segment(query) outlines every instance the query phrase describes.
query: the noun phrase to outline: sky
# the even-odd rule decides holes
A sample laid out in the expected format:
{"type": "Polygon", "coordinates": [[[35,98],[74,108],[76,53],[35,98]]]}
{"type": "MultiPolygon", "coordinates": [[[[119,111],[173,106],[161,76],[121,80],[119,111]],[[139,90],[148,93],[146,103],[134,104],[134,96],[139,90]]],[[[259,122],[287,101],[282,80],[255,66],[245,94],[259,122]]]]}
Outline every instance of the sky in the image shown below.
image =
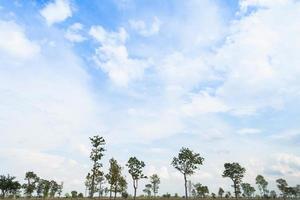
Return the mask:
{"type": "MultiPolygon", "coordinates": [[[[232,191],[230,180],[221,176],[225,162],[238,162],[247,169],[243,181],[255,184],[256,174],[263,174],[269,183],[269,189],[276,189],[275,179],[285,178],[291,186],[299,184],[300,172],[300,78],[300,2],[295,0],[190,0],[184,1],[138,0],[91,0],[87,1],[71,0],[0,0],[0,134],[1,138],[0,153],[0,174],[14,174],[22,183],[26,171],[35,171],[40,177],[64,182],[64,192],[76,190],[84,193],[84,180],[91,167],[89,156],[90,148],[89,136],[102,135],[106,141],[103,171],[107,171],[108,160],[113,157],[121,163],[129,184],[128,192],[132,192],[132,184],[125,165],[129,157],[134,156],[146,162],[145,175],[156,173],[161,177],[160,194],[168,193],[184,195],[183,177],[169,164],[181,147],[187,147],[199,153],[205,159],[203,165],[190,179],[194,183],[200,182],[216,193],[219,187],[232,191]]],[[[139,195],[148,180],[142,180],[138,191],[139,195]]]]}

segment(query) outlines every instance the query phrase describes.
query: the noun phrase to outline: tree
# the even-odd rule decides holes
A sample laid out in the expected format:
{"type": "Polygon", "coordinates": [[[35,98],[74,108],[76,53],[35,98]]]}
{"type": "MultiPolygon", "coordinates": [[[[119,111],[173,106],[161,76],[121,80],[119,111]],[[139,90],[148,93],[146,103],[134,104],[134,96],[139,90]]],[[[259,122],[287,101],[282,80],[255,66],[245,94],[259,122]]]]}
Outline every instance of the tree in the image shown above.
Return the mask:
{"type": "Polygon", "coordinates": [[[21,186],[21,184],[17,181],[15,181],[15,177],[9,175],[5,176],[6,175],[1,175],[0,178],[0,186],[1,194],[2,198],[6,197],[8,195],[16,195],[19,190],[20,190],[21,186]]]}
{"type": "Polygon", "coordinates": [[[200,154],[194,152],[187,148],[181,148],[180,153],[179,151],[178,157],[174,157],[172,161],[171,165],[181,173],[183,174],[184,178],[185,193],[185,197],[186,199],[188,198],[187,183],[187,176],[194,174],[195,170],[197,169],[203,164],[204,158],[200,156],[200,154]]]}
{"type": "Polygon", "coordinates": [[[135,157],[130,157],[126,165],[127,166],[129,170],[128,171],[131,176],[133,181],[134,195],[134,200],[136,199],[136,192],[138,187],[138,183],[139,179],[146,178],[147,178],[143,173],[143,171],[142,171],[145,166],[145,164],[144,162],[139,160],[135,157]]]}
{"type": "Polygon", "coordinates": [[[252,197],[255,191],[256,191],[254,187],[253,187],[248,183],[242,183],[241,185],[243,192],[243,196],[246,197],[252,197]]]}
{"type": "Polygon", "coordinates": [[[90,175],[90,186],[89,184],[90,197],[94,197],[93,196],[95,192],[95,188],[96,184],[95,184],[97,177],[103,175],[103,172],[100,171],[101,166],[102,168],[102,163],[100,163],[101,160],[104,155],[103,153],[105,150],[103,146],[105,145],[105,141],[104,138],[97,135],[90,138],[91,144],[92,144],[92,148],[90,156],[91,161],[92,159],[93,164],[90,175]]]}
{"type": "Polygon", "coordinates": [[[205,197],[207,193],[208,194],[209,194],[209,190],[208,187],[203,185],[199,183],[198,183],[194,185],[193,185],[195,189],[196,195],[196,196],[201,197],[205,197]]]}
{"type": "Polygon", "coordinates": [[[78,192],[74,190],[72,191],[71,192],[71,197],[73,198],[77,198],[78,196],[78,192]]]}
{"type": "Polygon", "coordinates": [[[51,180],[50,183],[50,197],[55,197],[55,194],[59,191],[60,187],[58,183],[53,180],[51,180]]]}
{"type": "Polygon", "coordinates": [[[277,196],[276,192],[273,190],[271,190],[270,193],[270,197],[272,198],[276,198],[277,196]]]}
{"type": "Polygon", "coordinates": [[[36,188],[38,180],[38,176],[33,172],[29,171],[30,172],[26,172],[24,181],[25,180],[28,182],[24,184],[23,183],[24,192],[27,197],[30,198],[32,197],[32,194],[36,188]]]}
{"type": "Polygon", "coordinates": [[[42,178],[43,195],[43,197],[46,198],[49,196],[49,192],[51,188],[51,182],[47,180],[43,180],[42,178]]]}
{"type": "Polygon", "coordinates": [[[218,193],[219,197],[221,197],[222,198],[225,191],[224,192],[223,188],[220,187],[218,193]]]}
{"type": "Polygon", "coordinates": [[[158,192],[160,181],[160,179],[158,175],[156,174],[152,174],[154,175],[150,176],[150,182],[152,186],[152,190],[154,197],[155,197],[158,192]]]}
{"type": "Polygon", "coordinates": [[[115,159],[111,158],[109,162],[110,164],[109,173],[105,175],[106,178],[110,186],[110,200],[112,196],[112,191],[114,191],[114,199],[116,198],[117,192],[118,194],[120,184],[119,183],[119,182],[124,180],[123,179],[121,172],[122,168],[115,159]]]}
{"type": "Polygon", "coordinates": [[[61,196],[63,188],[63,182],[61,182],[61,183],[58,187],[58,191],[57,191],[59,198],[61,196]]]}
{"type": "Polygon", "coordinates": [[[287,180],[285,180],[281,178],[276,180],[278,189],[281,191],[283,197],[285,197],[287,193],[287,189],[288,185],[286,181],[287,180]]]}
{"type": "Polygon", "coordinates": [[[152,197],[151,196],[152,185],[151,184],[147,184],[146,183],[145,188],[143,191],[148,197],[152,197]]]}
{"type": "Polygon", "coordinates": [[[269,191],[267,189],[268,183],[262,175],[258,175],[256,178],[256,183],[258,186],[258,188],[260,192],[262,197],[266,197],[269,191]]]}
{"type": "Polygon", "coordinates": [[[229,178],[233,181],[233,186],[236,199],[240,193],[240,184],[244,175],[246,171],[245,168],[241,167],[239,163],[235,163],[236,162],[232,163],[225,163],[224,165],[225,169],[222,176],[224,177],[228,177],[229,178]]]}

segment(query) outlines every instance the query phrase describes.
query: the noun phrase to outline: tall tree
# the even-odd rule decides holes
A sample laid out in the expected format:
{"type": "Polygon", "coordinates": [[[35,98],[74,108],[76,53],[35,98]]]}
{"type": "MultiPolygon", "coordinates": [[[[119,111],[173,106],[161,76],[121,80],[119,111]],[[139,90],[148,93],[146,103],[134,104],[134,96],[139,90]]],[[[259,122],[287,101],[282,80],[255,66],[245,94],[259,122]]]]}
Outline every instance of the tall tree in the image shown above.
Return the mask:
{"type": "Polygon", "coordinates": [[[205,197],[207,193],[208,194],[209,194],[209,190],[207,186],[202,185],[201,183],[198,183],[192,186],[195,188],[196,195],[199,197],[205,197]]]}
{"type": "Polygon", "coordinates": [[[50,182],[50,197],[55,197],[55,196],[59,189],[59,185],[56,181],[52,180],[50,182]]]}
{"type": "Polygon", "coordinates": [[[279,179],[276,180],[276,181],[278,189],[281,191],[283,197],[285,197],[287,194],[287,189],[288,185],[286,181],[287,180],[285,180],[281,178],[279,179]]]}
{"type": "Polygon", "coordinates": [[[111,158],[109,162],[110,163],[109,172],[109,173],[105,175],[106,178],[110,186],[110,200],[112,197],[112,193],[114,190],[114,196],[115,198],[117,193],[118,187],[118,183],[119,179],[121,176],[121,167],[118,163],[114,158],[111,158]]]}
{"type": "Polygon", "coordinates": [[[93,197],[95,192],[96,181],[97,177],[103,175],[103,172],[100,171],[101,166],[102,168],[102,163],[100,163],[101,160],[104,155],[105,148],[104,150],[105,141],[104,138],[97,135],[90,138],[90,139],[92,146],[91,154],[90,155],[90,159],[92,160],[93,164],[90,174],[91,178],[90,187],[89,189],[90,193],[90,197],[93,197]]]}
{"type": "Polygon", "coordinates": [[[28,172],[26,172],[25,177],[25,181],[26,179],[27,183],[23,184],[24,192],[27,197],[27,198],[31,198],[32,196],[32,194],[35,190],[37,185],[38,179],[38,177],[34,172],[30,171],[28,172]]]}
{"type": "Polygon", "coordinates": [[[145,167],[145,163],[144,162],[139,160],[135,157],[130,157],[126,165],[127,166],[129,170],[128,171],[132,178],[134,191],[134,200],[136,199],[136,193],[138,186],[138,181],[143,178],[147,178],[143,173],[143,168],[145,167]]]}
{"type": "Polygon", "coordinates": [[[180,151],[177,157],[174,157],[172,161],[171,165],[181,173],[183,174],[184,178],[185,193],[185,197],[186,199],[188,198],[187,183],[187,176],[194,174],[195,170],[199,168],[203,163],[204,159],[205,158],[201,157],[199,153],[195,153],[191,150],[183,147],[180,151]]]}
{"type": "Polygon", "coordinates": [[[224,192],[223,188],[220,187],[218,191],[219,198],[220,196],[222,198],[225,191],[224,192]]]}
{"type": "Polygon", "coordinates": [[[150,176],[150,182],[152,186],[152,190],[154,197],[155,197],[158,192],[160,181],[160,179],[158,175],[156,174],[152,174],[154,175],[150,176]]]}
{"type": "Polygon", "coordinates": [[[222,176],[230,178],[233,181],[233,185],[235,196],[237,199],[240,193],[240,186],[242,179],[243,178],[246,171],[239,163],[235,163],[235,162],[233,163],[225,163],[224,165],[225,169],[222,176]]]}
{"type": "Polygon", "coordinates": [[[262,197],[266,197],[267,196],[269,191],[268,192],[268,188],[267,190],[268,183],[262,175],[258,175],[256,178],[256,183],[260,192],[262,197]]]}
{"type": "Polygon", "coordinates": [[[147,184],[146,183],[145,188],[143,191],[148,197],[152,197],[151,196],[152,185],[151,184],[147,184]]]}
{"type": "Polygon", "coordinates": [[[241,185],[243,192],[243,196],[246,197],[252,197],[255,191],[256,191],[254,187],[250,186],[252,185],[248,183],[242,183],[241,185]]]}

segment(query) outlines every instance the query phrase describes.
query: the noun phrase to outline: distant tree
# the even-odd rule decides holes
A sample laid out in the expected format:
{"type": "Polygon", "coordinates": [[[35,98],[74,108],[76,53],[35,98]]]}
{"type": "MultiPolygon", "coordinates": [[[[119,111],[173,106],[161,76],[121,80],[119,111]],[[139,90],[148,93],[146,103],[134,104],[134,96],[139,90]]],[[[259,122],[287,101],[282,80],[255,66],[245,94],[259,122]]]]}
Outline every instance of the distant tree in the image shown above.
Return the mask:
{"type": "Polygon", "coordinates": [[[267,197],[268,193],[269,192],[267,188],[268,184],[268,183],[262,175],[258,175],[256,178],[256,183],[260,192],[262,197],[267,197]]]}
{"type": "Polygon", "coordinates": [[[60,187],[58,183],[56,181],[52,180],[50,182],[50,197],[55,197],[56,193],[59,191],[60,187]]]}
{"type": "Polygon", "coordinates": [[[58,187],[58,191],[57,192],[59,197],[61,197],[62,192],[63,188],[63,182],[61,182],[61,183],[58,187]]]}
{"type": "Polygon", "coordinates": [[[185,197],[186,199],[188,198],[187,183],[187,176],[194,174],[195,170],[197,169],[203,164],[204,158],[199,155],[201,154],[195,153],[191,150],[187,148],[182,148],[179,153],[178,156],[173,158],[171,165],[181,173],[183,174],[184,178],[185,193],[185,197]]]}
{"type": "Polygon", "coordinates": [[[206,194],[209,194],[209,190],[208,187],[203,185],[199,183],[195,184],[192,186],[195,188],[196,196],[201,197],[206,197],[206,194]]]}
{"type": "Polygon", "coordinates": [[[49,195],[49,194],[51,187],[51,182],[47,180],[43,180],[42,178],[41,182],[42,180],[43,194],[43,198],[47,198],[49,195]]]}
{"type": "Polygon", "coordinates": [[[284,198],[287,194],[287,189],[288,185],[286,181],[287,180],[285,180],[281,178],[276,180],[278,189],[280,190],[282,194],[281,194],[284,198]]]}
{"type": "Polygon", "coordinates": [[[224,192],[223,188],[221,188],[220,186],[218,193],[219,197],[221,197],[222,199],[224,192]]]}
{"type": "Polygon", "coordinates": [[[102,174],[100,175],[96,178],[96,185],[98,185],[98,189],[97,187],[98,193],[99,195],[97,196],[102,197],[104,192],[104,188],[103,186],[105,182],[106,179],[105,178],[104,173],[100,173],[102,174]]]}
{"type": "Polygon", "coordinates": [[[44,187],[43,184],[43,179],[39,179],[37,183],[37,189],[36,187],[37,197],[42,197],[44,187]]]}
{"type": "Polygon", "coordinates": [[[239,198],[238,197],[240,193],[240,186],[242,179],[243,178],[246,171],[245,168],[241,167],[239,163],[235,163],[235,162],[233,163],[225,163],[224,165],[225,169],[222,176],[230,178],[233,182],[233,186],[235,195],[235,198],[239,198]]]}
{"type": "Polygon", "coordinates": [[[171,194],[167,193],[165,194],[163,194],[162,197],[165,198],[170,198],[171,196],[171,194]]]}
{"type": "Polygon", "coordinates": [[[71,192],[71,197],[73,198],[77,198],[78,196],[78,192],[74,190],[72,191],[71,192]]]}
{"type": "Polygon", "coordinates": [[[299,197],[300,197],[300,185],[296,185],[295,189],[296,191],[296,196],[299,197]]]}
{"type": "Polygon", "coordinates": [[[138,181],[143,178],[147,178],[143,173],[143,171],[142,171],[145,166],[145,164],[144,162],[139,160],[135,157],[130,157],[126,165],[127,166],[129,170],[128,171],[131,176],[133,181],[134,195],[134,200],[136,199],[136,193],[138,186],[138,181]]]}
{"type": "Polygon", "coordinates": [[[215,193],[211,193],[211,197],[214,198],[216,198],[216,194],[215,193]]]}
{"type": "Polygon", "coordinates": [[[151,184],[146,184],[145,187],[146,188],[142,191],[149,197],[151,197],[151,193],[152,185],[151,184]]]}
{"type": "Polygon", "coordinates": [[[80,193],[76,196],[79,198],[83,198],[83,196],[84,198],[83,193],[80,193]]]}
{"type": "Polygon", "coordinates": [[[150,176],[150,182],[152,186],[152,188],[153,196],[155,197],[158,192],[160,181],[160,179],[158,175],[156,174],[152,174],[154,175],[150,176]]]}
{"type": "Polygon", "coordinates": [[[243,192],[243,196],[246,197],[252,197],[255,191],[256,191],[254,187],[253,187],[248,183],[242,183],[241,185],[243,192]]]}
{"type": "Polygon", "coordinates": [[[107,179],[108,183],[110,186],[110,200],[112,197],[112,192],[114,192],[114,197],[115,199],[118,192],[119,186],[119,182],[122,175],[121,172],[122,168],[115,159],[111,158],[109,162],[110,163],[109,172],[109,173],[105,175],[106,179],[107,179]]]}
{"type": "Polygon", "coordinates": [[[21,184],[17,181],[15,181],[15,177],[9,175],[5,176],[6,175],[0,175],[0,183],[1,197],[3,198],[9,196],[7,195],[11,195],[15,196],[21,188],[21,184]]]}
{"type": "Polygon", "coordinates": [[[93,197],[96,189],[96,181],[97,177],[103,175],[103,172],[100,171],[101,166],[102,168],[102,163],[100,163],[101,160],[104,155],[105,148],[104,150],[105,141],[104,138],[97,135],[90,138],[91,144],[92,144],[92,148],[90,156],[91,161],[92,159],[93,165],[90,173],[90,184],[88,185],[89,187],[90,197],[93,197]]]}
{"type": "Polygon", "coordinates": [[[230,191],[227,191],[225,195],[225,198],[230,198],[231,196],[231,195],[230,191]]]}
{"type": "Polygon", "coordinates": [[[30,172],[26,172],[25,177],[25,181],[26,179],[27,183],[23,184],[24,192],[27,198],[31,198],[32,197],[32,193],[35,191],[37,184],[38,180],[38,176],[33,172],[29,171],[30,172]]]}
{"type": "Polygon", "coordinates": [[[272,198],[276,198],[277,196],[276,192],[273,190],[271,190],[270,193],[270,197],[272,198]]]}

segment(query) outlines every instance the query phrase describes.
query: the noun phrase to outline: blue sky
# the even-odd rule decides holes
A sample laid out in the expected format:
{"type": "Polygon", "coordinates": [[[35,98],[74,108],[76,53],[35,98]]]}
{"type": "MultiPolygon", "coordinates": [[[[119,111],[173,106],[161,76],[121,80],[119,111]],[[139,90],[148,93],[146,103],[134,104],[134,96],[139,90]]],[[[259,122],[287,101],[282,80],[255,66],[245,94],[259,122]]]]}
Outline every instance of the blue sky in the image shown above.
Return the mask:
{"type": "MultiPolygon", "coordinates": [[[[244,180],[253,184],[256,174],[263,174],[270,183],[270,189],[276,189],[275,180],[283,176],[292,185],[297,184],[300,176],[300,134],[299,119],[300,81],[299,37],[300,31],[300,2],[292,0],[254,0],[152,1],[117,0],[89,1],[67,0],[22,1],[0,0],[0,130],[3,143],[0,148],[1,172],[14,174],[21,180],[27,170],[34,170],[42,177],[65,182],[65,191],[75,190],[84,191],[84,178],[90,167],[88,137],[97,134],[104,136],[107,142],[107,150],[104,160],[106,171],[108,159],[114,157],[124,166],[130,156],[137,156],[146,162],[145,174],[158,173],[162,179],[160,194],[167,192],[183,194],[182,177],[170,165],[171,160],[182,146],[189,147],[203,155],[205,161],[199,172],[189,179],[209,186],[214,193],[220,186],[230,191],[230,181],[221,177],[224,162],[237,161],[248,169],[244,180]]],[[[139,193],[147,180],[140,184],[139,193]]]]}

